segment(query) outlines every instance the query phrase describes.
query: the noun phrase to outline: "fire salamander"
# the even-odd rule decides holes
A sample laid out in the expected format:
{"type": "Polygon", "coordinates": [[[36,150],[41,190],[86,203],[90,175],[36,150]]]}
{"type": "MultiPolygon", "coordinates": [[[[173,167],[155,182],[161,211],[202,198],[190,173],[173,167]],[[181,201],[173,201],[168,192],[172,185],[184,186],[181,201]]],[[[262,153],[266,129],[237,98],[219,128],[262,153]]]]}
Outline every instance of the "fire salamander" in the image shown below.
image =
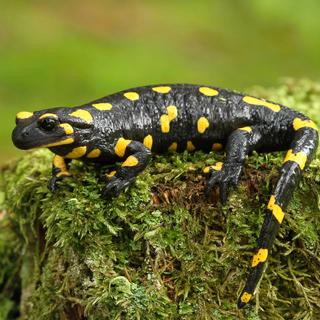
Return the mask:
{"type": "Polygon", "coordinates": [[[152,153],[163,153],[169,151],[219,150],[225,148],[226,152],[226,161],[203,169],[209,175],[205,193],[209,194],[214,186],[218,186],[222,204],[226,202],[230,187],[237,185],[243,168],[246,156],[254,150],[261,152],[288,150],[280,170],[280,175],[269,201],[257,246],[251,262],[250,272],[244,288],[238,300],[238,308],[243,307],[252,299],[255,289],[261,277],[276,235],[283,220],[288,203],[303,171],[312,159],[318,144],[318,130],[316,124],[305,116],[282,105],[251,96],[213,87],[183,84],[138,87],[113,94],[83,105],[74,107],[62,107],[31,112],[19,112],[16,117],[16,125],[12,137],[15,146],[21,149],[28,149],[36,147],[47,147],[54,153],[52,175],[48,185],[50,190],[54,191],[57,181],[69,175],[68,164],[72,159],[109,164],[121,161],[122,165],[118,170],[106,173],[106,185],[103,193],[105,197],[117,196],[122,190],[131,184],[139,173],[146,167],[152,153]]]}

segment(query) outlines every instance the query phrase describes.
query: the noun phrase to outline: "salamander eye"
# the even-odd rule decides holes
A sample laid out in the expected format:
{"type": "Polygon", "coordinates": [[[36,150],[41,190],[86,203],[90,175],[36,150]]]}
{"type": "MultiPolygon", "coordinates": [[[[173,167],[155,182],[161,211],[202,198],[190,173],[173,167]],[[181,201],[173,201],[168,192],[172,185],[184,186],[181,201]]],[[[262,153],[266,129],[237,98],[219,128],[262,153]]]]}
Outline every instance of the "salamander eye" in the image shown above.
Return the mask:
{"type": "Polygon", "coordinates": [[[39,123],[39,127],[44,130],[47,131],[51,131],[56,127],[58,123],[57,119],[53,118],[52,118],[46,117],[48,118],[40,119],[39,123]]]}

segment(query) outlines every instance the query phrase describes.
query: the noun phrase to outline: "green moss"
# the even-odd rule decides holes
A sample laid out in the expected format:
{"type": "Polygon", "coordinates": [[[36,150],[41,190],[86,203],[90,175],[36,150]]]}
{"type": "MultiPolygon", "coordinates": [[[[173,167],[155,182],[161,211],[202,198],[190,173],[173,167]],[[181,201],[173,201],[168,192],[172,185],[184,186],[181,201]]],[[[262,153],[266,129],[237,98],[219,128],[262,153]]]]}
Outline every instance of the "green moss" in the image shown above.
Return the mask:
{"type": "MultiPolygon", "coordinates": [[[[239,188],[232,193],[227,205],[222,207],[214,193],[210,202],[203,196],[204,178],[200,169],[223,159],[224,154],[205,154],[201,152],[156,156],[132,187],[112,201],[102,200],[100,193],[103,186],[94,168],[75,161],[71,168],[73,176],[60,184],[57,193],[51,194],[46,187],[51,168],[51,155],[46,149],[30,152],[1,171],[0,265],[0,319],[11,319],[19,309],[21,319],[100,319],[281,319],[315,319],[320,317],[319,255],[320,213],[319,205],[320,183],[320,154],[311,165],[297,188],[271,255],[268,267],[256,296],[255,303],[240,311],[236,310],[236,299],[245,280],[248,266],[263,219],[266,204],[283,158],[283,153],[253,155],[248,159],[239,188]]],[[[268,90],[256,88],[253,92],[290,105],[309,114],[320,124],[320,86],[307,81],[295,82],[289,81],[278,88],[268,90]]]]}

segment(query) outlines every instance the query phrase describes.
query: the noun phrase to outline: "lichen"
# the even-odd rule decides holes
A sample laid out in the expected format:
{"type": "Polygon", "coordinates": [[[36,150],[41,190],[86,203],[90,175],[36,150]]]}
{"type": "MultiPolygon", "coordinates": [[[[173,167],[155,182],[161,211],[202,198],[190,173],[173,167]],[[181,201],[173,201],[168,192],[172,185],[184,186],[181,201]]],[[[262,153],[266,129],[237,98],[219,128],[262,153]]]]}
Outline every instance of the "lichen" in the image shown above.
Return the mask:
{"type": "MultiPolygon", "coordinates": [[[[31,152],[2,169],[0,191],[0,319],[43,319],[190,319],[320,319],[320,260],[319,256],[320,244],[320,157],[319,153],[305,173],[295,193],[276,241],[265,273],[253,303],[242,311],[236,310],[236,300],[245,281],[252,252],[255,247],[269,197],[283,159],[283,153],[255,154],[249,157],[238,189],[233,191],[227,204],[222,207],[216,192],[208,202],[203,193],[205,181],[201,168],[224,159],[224,153],[186,153],[155,156],[149,166],[138,178],[132,187],[110,202],[100,197],[103,184],[95,168],[76,161],[70,166],[73,176],[60,183],[57,191],[53,194],[48,191],[46,186],[51,169],[51,153],[45,149],[31,152]]],[[[306,80],[298,81],[289,80],[275,89],[253,88],[251,93],[288,105],[309,115],[320,125],[320,85],[306,80]]]]}

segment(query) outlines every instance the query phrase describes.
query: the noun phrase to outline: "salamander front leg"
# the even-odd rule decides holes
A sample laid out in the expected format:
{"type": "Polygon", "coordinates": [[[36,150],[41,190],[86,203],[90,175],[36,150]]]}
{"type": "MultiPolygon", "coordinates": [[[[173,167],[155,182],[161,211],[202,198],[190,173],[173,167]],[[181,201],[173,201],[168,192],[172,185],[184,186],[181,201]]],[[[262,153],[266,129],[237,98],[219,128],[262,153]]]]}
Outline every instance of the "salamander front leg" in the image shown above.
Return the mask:
{"type": "Polygon", "coordinates": [[[206,195],[209,196],[214,186],[218,186],[220,191],[220,200],[224,205],[226,202],[230,188],[237,186],[243,167],[245,159],[248,153],[255,149],[261,140],[261,135],[257,127],[244,127],[236,130],[230,135],[226,148],[227,152],[227,158],[225,163],[219,163],[214,166],[205,168],[204,172],[210,174],[206,188],[206,195]]]}
{"type": "Polygon", "coordinates": [[[68,170],[68,166],[71,160],[70,159],[66,159],[58,155],[53,156],[52,172],[52,176],[48,183],[48,189],[53,192],[56,188],[56,182],[63,179],[65,177],[70,176],[70,174],[68,170]]]}
{"type": "Polygon", "coordinates": [[[121,191],[132,183],[135,179],[138,174],[144,170],[147,165],[150,158],[151,154],[150,150],[145,147],[142,143],[136,141],[132,141],[127,145],[125,149],[125,153],[126,159],[122,164],[121,168],[106,175],[107,184],[103,191],[103,195],[107,198],[118,196],[121,191]]]}

